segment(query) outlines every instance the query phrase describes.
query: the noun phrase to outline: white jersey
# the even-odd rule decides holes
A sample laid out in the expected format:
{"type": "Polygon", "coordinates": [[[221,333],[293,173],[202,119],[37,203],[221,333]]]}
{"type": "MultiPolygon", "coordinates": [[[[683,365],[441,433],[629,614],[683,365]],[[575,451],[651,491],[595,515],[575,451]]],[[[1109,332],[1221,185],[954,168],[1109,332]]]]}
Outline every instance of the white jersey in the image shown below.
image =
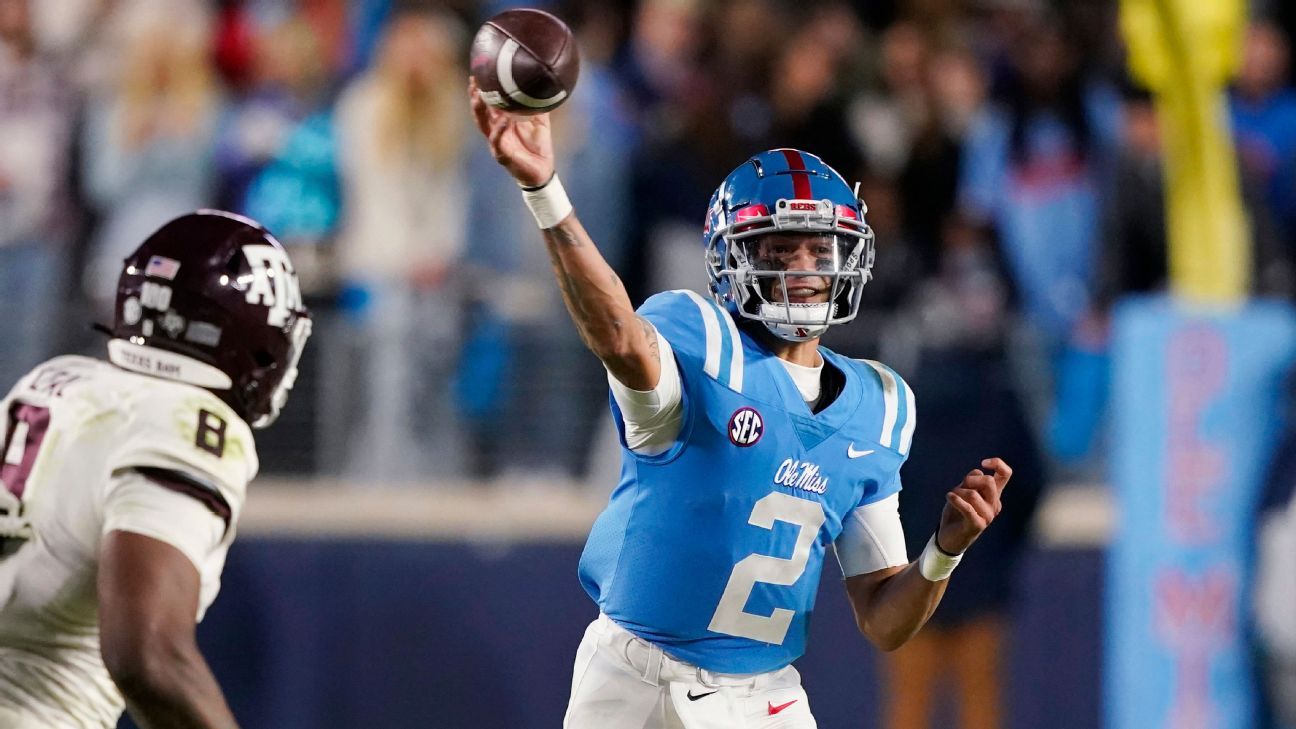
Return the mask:
{"type": "Polygon", "coordinates": [[[229,407],[205,389],[125,371],[99,359],[59,356],[33,370],[14,387],[0,406],[0,618],[0,729],[115,727],[125,704],[100,659],[96,583],[100,539],[112,530],[134,531],[173,545],[191,560],[202,578],[197,621],[218,593],[220,575],[246,491],[259,465],[250,428],[229,407]]]}

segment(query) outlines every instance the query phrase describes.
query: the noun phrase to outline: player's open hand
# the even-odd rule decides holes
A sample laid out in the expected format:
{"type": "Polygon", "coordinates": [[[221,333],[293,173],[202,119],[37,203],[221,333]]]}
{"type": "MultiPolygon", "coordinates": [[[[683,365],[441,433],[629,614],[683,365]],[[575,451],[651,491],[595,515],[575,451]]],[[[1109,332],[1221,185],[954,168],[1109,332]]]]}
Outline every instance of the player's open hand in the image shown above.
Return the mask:
{"type": "Polygon", "coordinates": [[[961,484],[947,494],[937,535],[937,546],[948,553],[959,554],[966,550],[990,524],[1002,510],[1001,495],[1012,474],[1012,469],[1000,457],[982,460],[981,465],[986,470],[974,469],[965,476],[961,484]]]}
{"type": "Polygon", "coordinates": [[[470,77],[468,90],[472,112],[478,128],[487,139],[492,156],[523,186],[538,186],[548,181],[554,172],[554,166],[549,114],[521,115],[509,113],[490,106],[482,98],[475,80],[470,77]]]}

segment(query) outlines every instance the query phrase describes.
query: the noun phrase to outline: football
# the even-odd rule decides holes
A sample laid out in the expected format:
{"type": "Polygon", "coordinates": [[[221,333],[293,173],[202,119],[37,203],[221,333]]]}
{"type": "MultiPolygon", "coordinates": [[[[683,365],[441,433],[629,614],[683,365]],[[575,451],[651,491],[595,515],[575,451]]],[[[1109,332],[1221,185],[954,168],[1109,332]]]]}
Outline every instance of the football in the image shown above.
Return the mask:
{"type": "Polygon", "coordinates": [[[574,89],[579,73],[579,56],[573,32],[560,19],[544,11],[523,8],[504,11],[487,20],[474,36],[470,53],[470,70],[485,101],[495,107],[519,114],[535,114],[553,110],[563,103],[574,89]]]}

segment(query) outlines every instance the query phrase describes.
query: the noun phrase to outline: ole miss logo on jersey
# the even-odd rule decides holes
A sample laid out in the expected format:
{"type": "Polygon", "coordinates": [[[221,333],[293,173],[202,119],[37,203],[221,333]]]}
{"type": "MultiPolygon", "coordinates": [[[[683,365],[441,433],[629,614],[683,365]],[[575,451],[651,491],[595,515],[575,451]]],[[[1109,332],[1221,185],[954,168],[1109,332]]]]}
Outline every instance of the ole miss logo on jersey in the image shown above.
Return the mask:
{"type": "Polygon", "coordinates": [[[751,407],[742,407],[734,412],[729,420],[728,427],[728,437],[733,444],[740,447],[748,447],[753,445],[763,436],[764,426],[763,419],[759,412],[751,407]]]}

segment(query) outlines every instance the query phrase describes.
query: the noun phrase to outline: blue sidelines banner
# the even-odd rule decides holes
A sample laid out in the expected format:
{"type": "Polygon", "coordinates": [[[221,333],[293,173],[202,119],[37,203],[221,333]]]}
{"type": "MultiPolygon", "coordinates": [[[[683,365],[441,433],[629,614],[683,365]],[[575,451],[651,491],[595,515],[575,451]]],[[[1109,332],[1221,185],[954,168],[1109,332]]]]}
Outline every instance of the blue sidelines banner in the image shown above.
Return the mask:
{"type": "Polygon", "coordinates": [[[1263,474],[1276,438],[1278,385],[1296,357],[1296,312],[1281,303],[1254,303],[1236,311],[1215,313],[1188,309],[1164,297],[1136,298],[1119,305],[1113,326],[1112,467],[1118,522],[1108,561],[1107,632],[1104,685],[1106,729],[1250,729],[1255,725],[1256,689],[1250,669],[1245,628],[1248,618],[1255,512],[1263,474]]]}

